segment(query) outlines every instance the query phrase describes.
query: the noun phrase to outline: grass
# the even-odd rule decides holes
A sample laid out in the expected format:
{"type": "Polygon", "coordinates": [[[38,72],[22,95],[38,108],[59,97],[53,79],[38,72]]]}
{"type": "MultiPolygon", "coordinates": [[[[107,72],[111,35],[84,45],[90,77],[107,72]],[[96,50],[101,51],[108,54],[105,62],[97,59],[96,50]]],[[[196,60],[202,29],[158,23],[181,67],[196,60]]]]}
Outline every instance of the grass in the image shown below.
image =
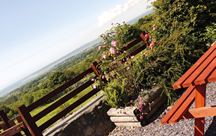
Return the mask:
{"type": "MultiPolygon", "coordinates": [[[[36,122],[37,126],[40,126],[41,125],[50,119],[57,114],[63,110],[64,110],[64,105],[62,105],[56,108],[56,109],[52,111],[48,114],[36,122]]],[[[86,94],[92,90],[91,86],[90,86],[78,94],[74,97],[70,99],[64,103],[66,107],[70,105],[86,94]]],[[[60,98],[58,99],[53,102],[39,107],[30,113],[32,117],[33,116],[37,114],[55,102],[60,99],[60,98]]],[[[79,109],[79,108],[83,106],[95,97],[95,95],[94,95],[80,105],[73,110],[69,113],[66,116],[74,112],[79,109]]],[[[98,94],[101,92],[99,91],[97,94],[98,94]]],[[[54,122],[53,126],[55,124],[54,122]]]]}

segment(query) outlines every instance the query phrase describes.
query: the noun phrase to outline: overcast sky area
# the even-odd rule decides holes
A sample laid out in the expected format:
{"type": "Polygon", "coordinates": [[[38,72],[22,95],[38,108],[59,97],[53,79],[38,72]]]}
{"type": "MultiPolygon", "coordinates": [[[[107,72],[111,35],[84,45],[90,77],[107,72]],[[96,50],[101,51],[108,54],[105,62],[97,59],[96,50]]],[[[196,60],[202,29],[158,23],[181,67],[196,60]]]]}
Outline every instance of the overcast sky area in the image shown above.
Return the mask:
{"type": "Polygon", "coordinates": [[[78,0],[37,0],[33,1],[27,0],[1,0],[0,3],[0,77],[0,90],[1,90],[13,83],[29,75],[69,53],[86,43],[97,38],[101,34],[111,28],[111,23],[121,23],[124,21],[128,21],[140,15],[146,11],[146,6],[150,4],[151,1],[147,3],[147,0],[78,0]]]}

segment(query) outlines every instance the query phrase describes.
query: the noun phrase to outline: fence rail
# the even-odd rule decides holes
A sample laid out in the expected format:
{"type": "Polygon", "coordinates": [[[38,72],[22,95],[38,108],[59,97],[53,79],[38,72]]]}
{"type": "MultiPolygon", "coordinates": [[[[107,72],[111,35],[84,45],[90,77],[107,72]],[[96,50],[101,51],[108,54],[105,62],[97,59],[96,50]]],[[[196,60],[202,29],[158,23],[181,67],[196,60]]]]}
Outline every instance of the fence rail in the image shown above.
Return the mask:
{"type": "Polygon", "coordinates": [[[16,125],[14,121],[12,120],[14,119],[10,119],[10,121],[6,114],[3,110],[0,110],[0,118],[1,118],[3,122],[4,123],[0,124],[1,128],[0,129],[2,129],[5,131],[2,133],[0,133],[1,136],[21,136],[23,135],[19,132],[24,131],[25,135],[27,136],[31,136],[30,132],[29,132],[27,127],[25,125],[21,117],[22,116],[17,116],[16,118],[19,123],[19,124],[16,125]]]}
{"type": "MultiPolygon", "coordinates": [[[[32,111],[43,104],[50,99],[54,97],[66,89],[79,81],[85,77],[86,75],[94,72],[95,76],[96,78],[96,76],[100,77],[100,76],[97,71],[97,62],[95,62],[90,65],[92,66],[77,76],[73,78],[67,82],[41,98],[28,106],[23,105],[18,108],[18,111],[24,122],[24,124],[30,131],[32,136],[42,136],[42,131],[44,130],[61,118],[74,109],[91,97],[101,90],[97,89],[93,89],[82,97],[70,105],[50,119],[46,122],[39,126],[36,125],[36,122],[58,107],[59,106],[63,104],[70,99],[94,83],[94,81],[89,80],[78,87],[77,88],[58,100],[37,114],[33,116],[30,115],[31,110],[32,111]]],[[[130,43],[125,47],[122,48],[125,50],[127,50],[136,45],[142,41],[146,42],[145,41],[144,33],[139,34],[141,35],[137,39],[130,43]]],[[[147,47],[145,42],[144,45],[141,46],[136,49],[129,54],[130,55],[132,56],[137,54],[147,47]]],[[[21,124],[17,124],[19,125],[12,127],[15,129],[21,124]]]]}

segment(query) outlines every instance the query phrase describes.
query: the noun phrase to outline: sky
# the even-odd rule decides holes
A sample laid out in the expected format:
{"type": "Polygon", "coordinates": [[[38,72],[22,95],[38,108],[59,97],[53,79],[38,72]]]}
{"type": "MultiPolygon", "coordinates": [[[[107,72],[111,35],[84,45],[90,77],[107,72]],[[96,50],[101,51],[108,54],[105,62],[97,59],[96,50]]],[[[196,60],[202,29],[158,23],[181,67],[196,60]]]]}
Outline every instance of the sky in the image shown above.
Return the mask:
{"type": "Polygon", "coordinates": [[[101,34],[112,27],[110,23],[121,23],[124,21],[128,21],[148,10],[146,8],[152,0],[148,2],[145,0],[81,0],[37,0],[33,1],[25,0],[1,0],[0,3],[0,74],[0,90],[29,75],[69,53],[86,43],[97,38],[101,34]]]}

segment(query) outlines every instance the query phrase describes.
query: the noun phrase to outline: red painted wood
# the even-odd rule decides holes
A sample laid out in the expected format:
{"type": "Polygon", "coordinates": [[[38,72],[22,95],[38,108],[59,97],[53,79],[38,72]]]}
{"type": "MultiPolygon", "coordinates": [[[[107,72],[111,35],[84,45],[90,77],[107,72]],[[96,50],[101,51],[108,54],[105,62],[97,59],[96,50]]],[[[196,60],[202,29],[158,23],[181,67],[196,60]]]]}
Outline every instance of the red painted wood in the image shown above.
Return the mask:
{"type": "Polygon", "coordinates": [[[194,101],[196,95],[196,91],[194,89],[193,91],[184,102],[179,108],[174,115],[173,115],[169,121],[170,124],[177,123],[180,119],[187,111],[187,110],[191,105],[194,101]]]}
{"type": "Polygon", "coordinates": [[[197,68],[197,67],[201,66],[199,65],[202,64],[209,55],[213,53],[212,52],[216,49],[216,43],[207,51],[206,52],[192,67],[184,74],[183,75],[179,80],[177,80],[173,86],[174,89],[179,89],[183,87],[182,85],[185,80],[187,80],[188,76],[189,78],[190,76],[197,68]]]}
{"type": "Polygon", "coordinates": [[[160,121],[162,125],[164,125],[168,123],[170,118],[173,116],[183,103],[189,96],[191,94],[195,88],[194,86],[190,86],[183,94],[179,99],[169,111],[163,118],[161,121],[160,121]]]}
{"type": "Polygon", "coordinates": [[[202,118],[212,116],[216,116],[216,106],[207,106],[209,107],[204,107],[192,109],[189,109],[189,113],[195,118],[202,118]]]}
{"type": "Polygon", "coordinates": [[[207,80],[209,83],[212,82],[216,81],[216,68],[215,68],[208,78],[207,80]]]}
{"type": "Polygon", "coordinates": [[[191,114],[190,113],[187,109],[187,111],[181,118],[180,116],[180,120],[183,119],[190,119],[195,117],[191,114]]]}
{"type": "Polygon", "coordinates": [[[86,70],[77,76],[73,78],[64,84],[54,90],[41,98],[28,106],[27,108],[29,112],[36,108],[42,104],[44,103],[51,98],[55,96],[69,87],[83,78],[88,74],[93,72],[92,68],[90,68],[86,70]]]}
{"type": "Polygon", "coordinates": [[[209,55],[204,61],[201,65],[200,63],[200,66],[189,76],[191,77],[188,77],[186,81],[182,84],[183,87],[187,87],[191,85],[194,85],[194,81],[206,68],[215,57],[216,55],[216,50],[213,50],[215,51],[210,54],[209,55]]]}
{"type": "Polygon", "coordinates": [[[216,56],[210,63],[207,67],[198,77],[194,82],[195,86],[196,85],[206,84],[208,81],[207,80],[208,76],[212,73],[210,72],[213,71],[215,69],[216,65],[216,56]]]}
{"type": "MultiPolygon", "coordinates": [[[[204,85],[197,85],[196,87],[196,91],[195,104],[195,108],[205,107],[203,106],[205,106],[205,102],[206,88],[206,84],[202,84],[204,85]]],[[[204,136],[204,118],[195,118],[195,130],[194,135],[197,136],[204,136]]]]}

